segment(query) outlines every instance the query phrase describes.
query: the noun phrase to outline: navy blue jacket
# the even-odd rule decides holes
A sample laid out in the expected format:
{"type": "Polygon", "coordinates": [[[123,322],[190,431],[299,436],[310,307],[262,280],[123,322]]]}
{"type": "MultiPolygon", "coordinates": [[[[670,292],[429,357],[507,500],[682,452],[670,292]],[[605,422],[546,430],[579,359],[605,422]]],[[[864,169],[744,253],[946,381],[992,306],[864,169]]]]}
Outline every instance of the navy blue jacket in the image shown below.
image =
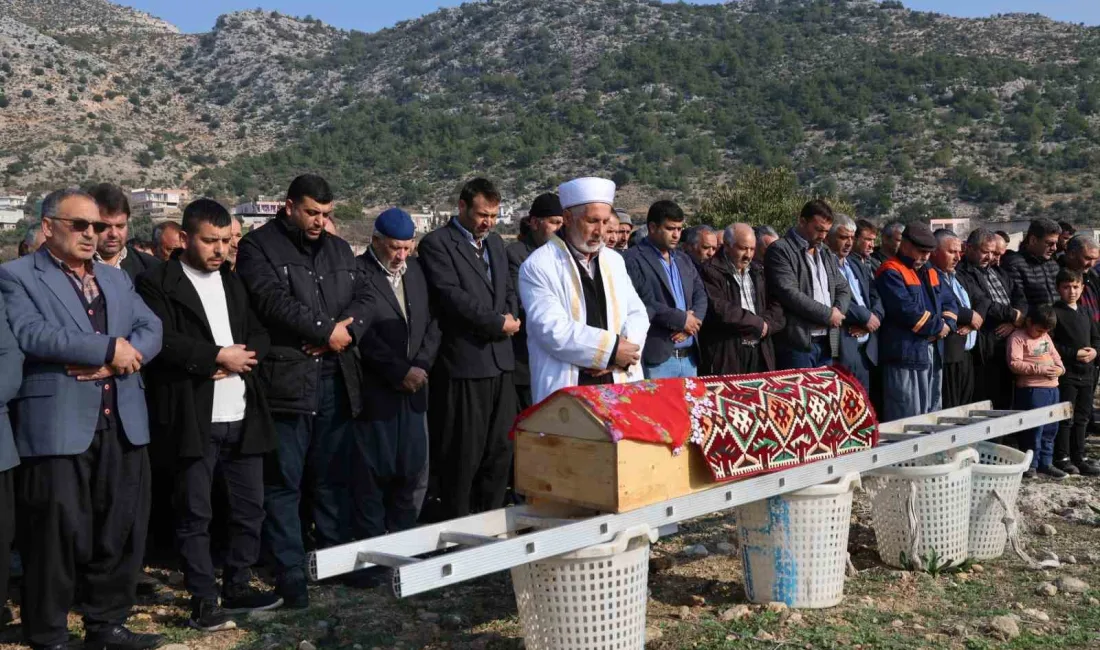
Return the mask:
{"type": "Polygon", "coordinates": [[[0,367],[5,368],[0,374],[0,473],[20,463],[8,414],[8,402],[15,397],[20,387],[22,378],[23,355],[9,325],[4,301],[0,296],[0,367]]]}
{"type": "MultiPolygon", "coordinates": [[[[639,296],[646,307],[650,323],[643,354],[643,362],[647,365],[657,365],[666,361],[671,357],[674,347],[672,337],[675,333],[683,331],[687,318],[687,311],[693,311],[695,316],[701,321],[705,319],[708,305],[708,301],[704,285],[690,257],[685,253],[676,249],[670,251],[681,279],[686,306],[686,311],[677,308],[668,276],[664,270],[662,257],[655,247],[644,242],[626,251],[624,258],[627,271],[639,296]]],[[[699,337],[695,336],[695,346],[698,353],[699,337]]]]}
{"type": "MultiPolygon", "coordinates": [[[[853,295],[841,327],[841,363],[848,359],[859,359],[859,345],[857,339],[849,334],[849,329],[853,327],[864,327],[873,313],[880,321],[885,321],[885,312],[871,270],[852,255],[848,255],[847,264],[852,268],[860,286],[861,296],[865,305],[861,307],[853,295]]],[[[879,358],[878,332],[870,333],[864,350],[869,361],[878,366],[879,358]]]]}
{"type": "Polygon", "coordinates": [[[880,364],[915,369],[925,369],[930,367],[929,343],[935,339],[942,354],[942,341],[936,339],[945,324],[955,332],[958,308],[953,293],[940,283],[939,274],[927,263],[917,271],[912,268],[913,259],[899,255],[884,262],[877,273],[876,286],[886,314],[879,339],[880,364]]]}

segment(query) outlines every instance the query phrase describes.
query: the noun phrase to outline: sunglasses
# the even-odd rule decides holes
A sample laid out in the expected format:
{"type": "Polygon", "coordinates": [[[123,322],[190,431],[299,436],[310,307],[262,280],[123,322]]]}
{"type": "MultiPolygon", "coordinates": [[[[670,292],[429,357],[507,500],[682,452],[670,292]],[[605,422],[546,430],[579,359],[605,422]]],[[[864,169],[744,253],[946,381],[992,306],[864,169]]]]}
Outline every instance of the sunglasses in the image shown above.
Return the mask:
{"type": "Polygon", "coordinates": [[[95,222],[85,219],[75,219],[56,217],[51,218],[55,220],[68,222],[71,228],[74,232],[83,233],[91,226],[96,234],[102,234],[110,226],[104,222],[95,222]]]}

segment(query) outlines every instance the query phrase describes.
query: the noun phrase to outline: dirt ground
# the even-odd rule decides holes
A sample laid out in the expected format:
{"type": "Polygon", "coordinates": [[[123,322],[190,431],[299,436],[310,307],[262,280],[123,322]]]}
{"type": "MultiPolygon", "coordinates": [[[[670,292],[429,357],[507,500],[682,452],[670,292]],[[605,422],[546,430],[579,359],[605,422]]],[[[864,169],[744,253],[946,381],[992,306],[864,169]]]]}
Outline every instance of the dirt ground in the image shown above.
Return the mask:
{"type": "MultiPolygon", "coordinates": [[[[915,648],[985,649],[1000,648],[1100,648],[1100,480],[1076,477],[1061,483],[1039,480],[1024,484],[1019,501],[1024,521],[1022,536],[1027,552],[1037,559],[1058,555],[1060,567],[1034,571],[1009,551],[999,559],[935,575],[897,571],[883,565],[876,554],[867,496],[857,494],[848,549],[858,574],[848,579],[843,604],[827,610],[799,610],[751,605],[746,601],[736,529],[728,514],[695,520],[681,526],[681,533],[661,540],[652,548],[647,648],[651,650],[741,648],[839,648],[887,650],[915,648]],[[1040,585],[1074,577],[1087,583],[1083,593],[1040,594],[1040,585]],[[707,557],[690,557],[682,550],[701,543],[708,551],[707,557]],[[1054,527],[1054,535],[1041,534],[1043,523],[1054,527]]],[[[321,650],[417,649],[517,650],[524,647],[509,574],[497,574],[449,589],[402,600],[393,599],[386,588],[363,589],[323,585],[310,588],[314,606],[305,612],[275,612],[239,618],[237,630],[206,635],[185,628],[187,600],[179,573],[163,569],[153,571],[165,583],[156,595],[144,598],[129,622],[136,629],[165,633],[176,650],[223,650],[227,648],[321,650]]],[[[18,649],[19,631],[14,625],[0,632],[0,649],[18,649]]],[[[81,634],[79,618],[71,616],[71,633],[81,634]]]]}

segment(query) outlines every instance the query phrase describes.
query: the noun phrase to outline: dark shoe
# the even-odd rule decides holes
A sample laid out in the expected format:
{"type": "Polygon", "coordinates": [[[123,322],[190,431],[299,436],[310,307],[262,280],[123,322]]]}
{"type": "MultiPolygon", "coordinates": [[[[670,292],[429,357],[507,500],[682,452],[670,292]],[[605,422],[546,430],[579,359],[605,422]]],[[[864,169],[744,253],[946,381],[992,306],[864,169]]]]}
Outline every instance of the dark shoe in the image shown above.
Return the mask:
{"type": "Polygon", "coordinates": [[[191,614],[187,624],[191,628],[206,632],[215,632],[236,629],[236,623],[230,618],[229,613],[218,606],[216,600],[193,597],[191,614]]]}
{"type": "Polygon", "coordinates": [[[165,640],[163,636],[155,634],[136,633],[121,625],[117,625],[88,633],[85,638],[83,650],[150,650],[162,646],[165,640]]]}
{"type": "Polygon", "coordinates": [[[1064,460],[1062,461],[1058,461],[1054,463],[1054,467],[1055,467],[1068,475],[1080,475],[1081,473],[1080,469],[1075,464],[1068,460],[1064,460]]]}
{"type": "Polygon", "coordinates": [[[290,580],[292,581],[281,582],[276,588],[276,595],[283,600],[282,606],[289,609],[305,609],[309,607],[309,595],[307,587],[307,583],[303,580],[290,580]]]}
{"type": "Polygon", "coordinates": [[[1053,466],[1039,467],[1038,470],[1038,474],[1043,475],[1049,478],[1057,480],[1063,480],[1068,476],[1066,472],[1052,465],[1053,466]]]}
{"type": "Polygon", "coordinates": [[[284,601],[276,593],[257,590],[246,584],[242,586],[227,588],[223,593],[221,600],[221,609],[229,614],[240,614],[255,611],[271,610],[280,607],[284,601]]]}
{"type": "Polygon", "coordinates": [[[1080,461],[1082,462],[1075,463],[1079,470],[1080,475],[1091,477],[1100,476],[1100,467],[1086,460],[1080,461]]]}
{"type": "Polygon", "coordinates": [[[1023,473],[1023,478],[1029,480],[1037,478],[1037,470],[1033,468],[1029,468],[1023,473]]]}
{"type": "Polygon", "coordinates": [[[6,626],[14,620],[14,616],[12,610],[5,606],[0,606],[0,627],[6,626]]]}
{"type": "Polygon", "coordinates": [[[1086,465],[1093,467],[1100,470],[1100,463],[1093,459],[1089,458],[1084,458],[1077,464],[1079,468],[1083,469],[1083,466],[1086,465]]]}
{"type": "Polygon", "coordinates": [[[162,583],[154,577],[143,571],[138,576],[136,584],[136,591],[139,596],[149,596],[153,595],[162,587],[162,583]]]}

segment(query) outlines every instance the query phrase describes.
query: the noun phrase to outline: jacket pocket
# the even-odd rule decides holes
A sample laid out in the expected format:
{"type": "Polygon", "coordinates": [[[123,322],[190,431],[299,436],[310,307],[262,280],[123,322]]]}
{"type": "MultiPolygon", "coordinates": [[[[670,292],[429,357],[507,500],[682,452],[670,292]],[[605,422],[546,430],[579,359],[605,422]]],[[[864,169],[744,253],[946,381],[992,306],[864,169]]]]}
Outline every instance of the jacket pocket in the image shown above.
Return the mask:
{"type": "Polygon", "coordinates": [[[315,366],[319,363],[319,358],[311,358],[304,353],[289,347],[280,346],[272,348],[258,368],[259,379],[269,401],[286,403],[297,401],[315,393],[319,374],[315,366]]]}
{"type": "Polygon", "coordinates": [[[24,379],[15,398],[17,400],[30,397],[47,397],[57,394],[58,390],[58,377],[50,376],[38,376],[24,379]]]}

